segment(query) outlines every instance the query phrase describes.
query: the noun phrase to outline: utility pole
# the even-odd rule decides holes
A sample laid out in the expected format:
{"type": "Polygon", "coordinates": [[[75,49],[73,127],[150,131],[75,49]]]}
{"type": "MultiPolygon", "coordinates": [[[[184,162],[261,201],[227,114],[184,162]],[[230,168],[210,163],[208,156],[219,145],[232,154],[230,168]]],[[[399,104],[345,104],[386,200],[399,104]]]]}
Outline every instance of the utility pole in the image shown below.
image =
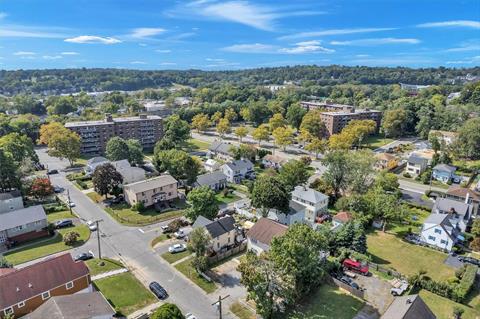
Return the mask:
{"type": "Polygon", "coordinates": [[[222,319],[222,301],[231,296],[227,295],[223,297],[219,296],[218,299],[219,300],[211,305],[214,306],[216,305],[218,309],[219,313],[219,319],[222,319]]]}
{"type": "Polygon", "coordinates": [[[73,214],[72,211],[71,201],[69,191],[69,189],[67,189],[67,195],[68,199],[67,203],[69,207],[70,212],[71,216],[73,214]]]}
{"type": "Polygon", "coordinates": [[[103,219],[100,219],[95,221],[96,225],[97,236],[98,246],[98,253],[99,259],[102,259],[101,254],[101,248],[100,235],[99,222],[103,222],[103,219]]]}
{"type": "Polygon", "coordinates": [[[48,172],[48,164],[44,165],[46,166],[47,174],[47,176],[50,182],[51,182],[50,175],[48,172]]]}

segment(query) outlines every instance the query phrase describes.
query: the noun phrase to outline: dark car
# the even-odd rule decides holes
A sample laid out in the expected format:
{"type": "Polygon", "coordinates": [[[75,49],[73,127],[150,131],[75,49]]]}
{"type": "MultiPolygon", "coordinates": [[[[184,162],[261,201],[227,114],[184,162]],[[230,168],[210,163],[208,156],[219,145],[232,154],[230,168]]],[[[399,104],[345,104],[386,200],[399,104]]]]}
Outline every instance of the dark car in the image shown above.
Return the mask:
{"type": "Polygon", "coordinates": [[[340,279],[340,281],[341,281],[355,289],[360,289],[360,288],[357,283],[356,283],[350,278],[346,276],[342,276],[340,279]]]}
{"type": "Polygon", "coordinates": [[[162,300],[167,298],[168,296],[168,294],[164,288],[157,282],[152,282],[149,284],[149,288],[156,297],[162,300]]]}
{"type": "Polygon", "coordinates": [[[58,174],[58,170],[54,169],[50,170],[48,170],[47,172],[47,176],[48,175],[58,174]]]}
{"type": "Polygon", "coordinates": [[[464,263],[469,263],[475,265],[480,266],[480,260],[470,257],[459,256],[458,259],[460,261],[464,263]]]}
{"type": "Polygon", "coordinates": [[[58,186],[54,186],[54,188],[53,188],[55,193],[61,193],[65,190],[63,188],[58,186]]]}
{"type": "Polygon", "coordinates": [[[62,228],[69,227],[73,226],[73,224],[72,220],[71,220],[65,219],[67,220],[60,220],[55,222],[55,228],[62,228]]]}
{"type": "Polygon", "coordinates": [[[84,261],[95,258],[92,252],[85,252],[87,253],[82,253],[76,256],[74,260],[77,261],[84,261]]]}

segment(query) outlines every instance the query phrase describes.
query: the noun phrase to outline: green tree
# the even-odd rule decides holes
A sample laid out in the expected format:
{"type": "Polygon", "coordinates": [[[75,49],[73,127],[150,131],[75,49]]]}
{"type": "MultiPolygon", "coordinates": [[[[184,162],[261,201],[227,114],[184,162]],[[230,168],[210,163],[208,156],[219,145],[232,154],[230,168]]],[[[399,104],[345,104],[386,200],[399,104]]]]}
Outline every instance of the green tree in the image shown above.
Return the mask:
{"type": "Polygon", "coordinates": [[[80,234],[78,232],[74,231],[70,231],[66,233],[65,233],[63,237],[63,240],[65,244],[69,246],[73,246],[78,240],[80,238],[80,234]]]}
{"type": "Polygon", "coordinates": [[[187,196],[187,200],[190,206],[186,211],[185,216],[192,221],[196,221],[197,217],[201,215],[208,219],[212,219],[216,217],[218,213],[218,204],[216,200],[214,191],[210,187],[206,186],[201,186],[203,187],[198,187],[189,192],[187,196]]]}
{"type": "Polygon", "coordinates": [[[11,154],[7,152],[2,148],[0,146],[0,192],[4,192],[8,191],[13,188],[18,188],[20,185],[20,180],[18,174],[16,173],[18,166],[15,162],[11,154]]]}
{"type": "Polygon", "coordinates": [[[229,149],[232,153],[234,158],[237,160],[244,158],[244,159],[248,159],[254,163],[257,155],[257,150],[254,146],[246,144],[242,144],[237,147],[233,146],[229,149]]]}
{"type": "Polygon", "coordinates": [[[251,198],[253,207],[260,208],[262,211],[262,216],[266,217],[271,209],[276,209],[281,212],[286,214],[289,210],[289,201],[292,195],[288,191],[283,183],[273,176],[264,175],[257,178],[254,184],[251,194],[251,198]]]}
{"type": "Polygon", "coordinates": [[[211,238],[210,234],[202,227],[199,227],[192,230],[189,235],[189,244],[191,248],[195,253],[197,257],[204,256],[207,251],[207,248],[210,242],[211,238]]]}
{"type": "Polygon", "coordinates": [[[129,159],[129,150],[127,142],[122,138],[117,136],[116,136],[109,139],[106,145],[106,151],[105,153],[107,158],[112,161],[117,161],[127,159],[129,159]]]}
{"type": "Polygon", "coordinates": [[[276,145],[280,146],[281,147],[285,150],[287,146],[292,144],[293,142],[294,134],[293,136],[293,131],[294,130],[289,127],[279,127],[273,131],[272,135],[274,138],[276,145]]]}
{"type": "Polygon", "coordinates": [[[286,186],[287,191],[293,191],[294,187],[299,185],[303,185],[307,182],[309,177],[308,166],[304,162],[297,160],[290,160],[282,166],[278,175],[278,179],[286,186]]]}
{"type": "Polygon", "coordinates": [[[0,137],[0,147],[11,154],[15,162],[20,163],[26,158],[30,158],[34,163],[39,161],[37,154],[35,153],[33,141],[25,135],[21,135],[17,133],[11,133],[4,136],[0,137]]]}
{"type": "Polygon", "coordinates": [[[198,132],[205,132],[208,128],[210,125],[210,121],[208,117],[208,115],[201,113],[196,115],[192,118],[192,122],[191,124],[192,128],[197,129],[198,132]]]}
{"type": "Polygon", "coordinates": [[[393,137],[397,137],[402,136],[405,132],[405,127],[407,115],[405,110],[401,108],[398,108],[385,111],[383,115],[382,128],[386,136],[393,137]]]}
{"type": "Polygon", "coordinates": [[[126,143],[128,150],[128,160],[131,165],[139,165],[143,164],[144,158],[143,152],[143,148],[140,142],[136,139],[127,139],[126,143]]]}
{"type": "Polygon", "coordinates": [[[473,222],[471,230],[471,232],[474,236],[479,237],[480,237],[480,219],[475,219],[473,222]]]}
{"type": "Polygon", "coordinates": [[[221,112],[217,111],[211,116],[212,123],[216,124],[221,120],[223,116],[221,112]]]}
{"type": "Polygon", "coordinates": [[[301,107],[299,103],[293,103],[288,109],[286,115],[286,119],[289,125],[290,125],[298,130],[300,127],[303,118],[307,112],[303,107],[301,107]]]}
{"type": "Polygon", "coordinates": [[[228,120],[230,122],[232,122],[236,120],[238,116],[234,109],[230,107],[231,108],[226,109],[225,112],[224,118],[228,120]]]}
{"type": "Polygon", "coordinates": [[[44,106],[41,102],[30,95],[16,95],[13,99],[13,105],[16,110],[17,110],[18,114],[28,114],[28,113],[40,115],[47,113],[44,106]]]}
{"type": "Polygon", "coordinates": [[[456,143],[461,155],[467,158],[472,159],[480,159],[480,118],[473,118],[468,120],[467,120],[459,130],[459,134],[458,139],[456,143]]]}
{"type": "Polygon", "coordinates": [[[170,141],[174,144],[180,146],[185,144],[190,137],[190,127],[188,123],[180,118],[177,114],[176,114],[167,118],[164,123],[164,138],[170,141]]]}
{"type": "Polygon", "coordinates": [[[391,193],[395,193],[399,196],[401,196],[401,192],[399,191],[399,187],[398,176],[395,174],[384,171],[381,171],[375,178],[375,186],[380,187],[383,191],[391,193]]]}
{"type": "Polygon", "coordinates": [[[310,141],[310,143],[305,146],[305,150],[315,153],[315,158],[318,159],[318,155],[326,151],[328,144],[327,140],[324,139],[314,138],[310,141]]]}
{"type": "Polygon", "coordinates": [[[92,176],[92,180],[95,191],[101,195],[104,195],[106,199],[109,193],[110,194],[122,184],[123,178],[121,174],[117,172],[114,166],[110,163],[106,163],[96,167],[92,176]]]}
{"type": "Polygon", "coordinates": [[[79,158],[80,156],[81,140],[78,134],[65,128],[54,134],[50,139],[48,144],[49,152],[48,150],[49,155],[60,158],[66,158],[69,162],[71,167],[74,164],[75,160],[79,158]]]}
{"type": "Polygon", "coordinates": [[[268,125],[264,124],[263,124],[258,127],[252,132],[252,137],[256,140],[257,140],[259,145],[260,147],[261,141],[267,141],[269,137],[269,129],[268,125]]]}
{"type": "Polygon", "coordinates": [[[185,319],[184,315],[182,314],[180,309],[174,304],[170,303],[165,303],[155,310],[154,313],[149,317],[152,319],[185,319]]]}
{"type": "Polygon", "coordinates": [[[156,148],[155,150],[153,162],[156,168],[160,172],[167,172],[177,180],[185,180],[187,184],[191,185],[195,182],[201,167],[199,161],[183,151],[173,149],[164,151],[156,148]]]}
{"type": "Polygon", "coordinates": [[[230,132],[230,128],[231,129],[229,120],[225,118],[222,119],[221,118],[216,127],[216,129],[219,134],[221,138],[224,138],[226,134],[230,132]]]}
{"type": "Polygon", "coordinates": [[[242,126],[241,126],[237,128],[236,127],[234,134],[239,138],[239,142],[241,143],[243,138],[248,135],[248,129],[246,127],[242,126]]]}
{"type": "Polygon", "coordinates": [[[58,96],[60,97],[54,96],[49,97],[46,102],[48,113],[52,115],[62,115],[70,113],[75,111],[76,109],[76,105],[75,101],[72,96],[58,96]]]}
{"type": "Polygon", "coordinates": [[[6,258],[4,256],[0,256],[0,268],[12,268],[13,266],[12,264],[8,262],[6,258]]]}
{"type": "Polygon", "coordinates": [[[309,110],[305,115],[302,120],[302,122],[300,126],[300,130],[304,130],[309,133],[313,137],[315,137],[320,139],[324,138],[327,134],[326,126],[321,120],[321,111],[317,110],[309,110]]]}
{"type": "Polygon", "coordinates": [[[287,124],[287,121],[286,121],[281,113],[276,113],[270,118],[268,123],[269,127],[269,128],[272,132],[276,130],[278,128],[285,128],[287,124]]]}

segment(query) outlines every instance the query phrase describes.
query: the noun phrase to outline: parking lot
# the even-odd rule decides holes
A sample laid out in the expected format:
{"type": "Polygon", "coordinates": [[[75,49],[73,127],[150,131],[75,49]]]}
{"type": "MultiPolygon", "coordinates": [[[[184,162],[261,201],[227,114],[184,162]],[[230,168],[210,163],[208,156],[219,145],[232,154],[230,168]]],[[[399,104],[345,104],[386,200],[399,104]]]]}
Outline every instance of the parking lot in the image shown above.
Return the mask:
{"type": "Polygon", "coordinates": [[[371,275],[367,276],[358,275],[354,280],[364,291],[364,298],[372,305],[381,313],[385,312],[385,311],[391,303],[393,301],[393,297],[390,292],[392,285],[386,281],[371,275]]]}

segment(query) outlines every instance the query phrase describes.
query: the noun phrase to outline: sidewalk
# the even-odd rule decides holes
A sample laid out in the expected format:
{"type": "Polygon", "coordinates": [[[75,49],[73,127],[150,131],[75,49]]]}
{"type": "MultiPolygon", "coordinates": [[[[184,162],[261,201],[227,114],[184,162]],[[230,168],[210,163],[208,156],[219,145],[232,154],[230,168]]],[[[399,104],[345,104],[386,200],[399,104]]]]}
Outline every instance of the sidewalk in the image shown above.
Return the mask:
{"type": "Polygon", "coordinates": [[[92,276],[91,279],[92,281],[108,277],[123,273],[128,272],[129,270],[125,268],[121,268],[123,269],[119,269],[107,272],[102,273],[95,276],[92,276]]]}
{"type": "Polygon", "coordinates": [[[147,306],[139,310],[138,310],[127,316],[127,318],[132,319],[139,318],[143,318],[143,316],[141,315],[149,314],[155,310],[163,304],[163,302],[159,302],[161,301],[154,303],[147,306]]]}

